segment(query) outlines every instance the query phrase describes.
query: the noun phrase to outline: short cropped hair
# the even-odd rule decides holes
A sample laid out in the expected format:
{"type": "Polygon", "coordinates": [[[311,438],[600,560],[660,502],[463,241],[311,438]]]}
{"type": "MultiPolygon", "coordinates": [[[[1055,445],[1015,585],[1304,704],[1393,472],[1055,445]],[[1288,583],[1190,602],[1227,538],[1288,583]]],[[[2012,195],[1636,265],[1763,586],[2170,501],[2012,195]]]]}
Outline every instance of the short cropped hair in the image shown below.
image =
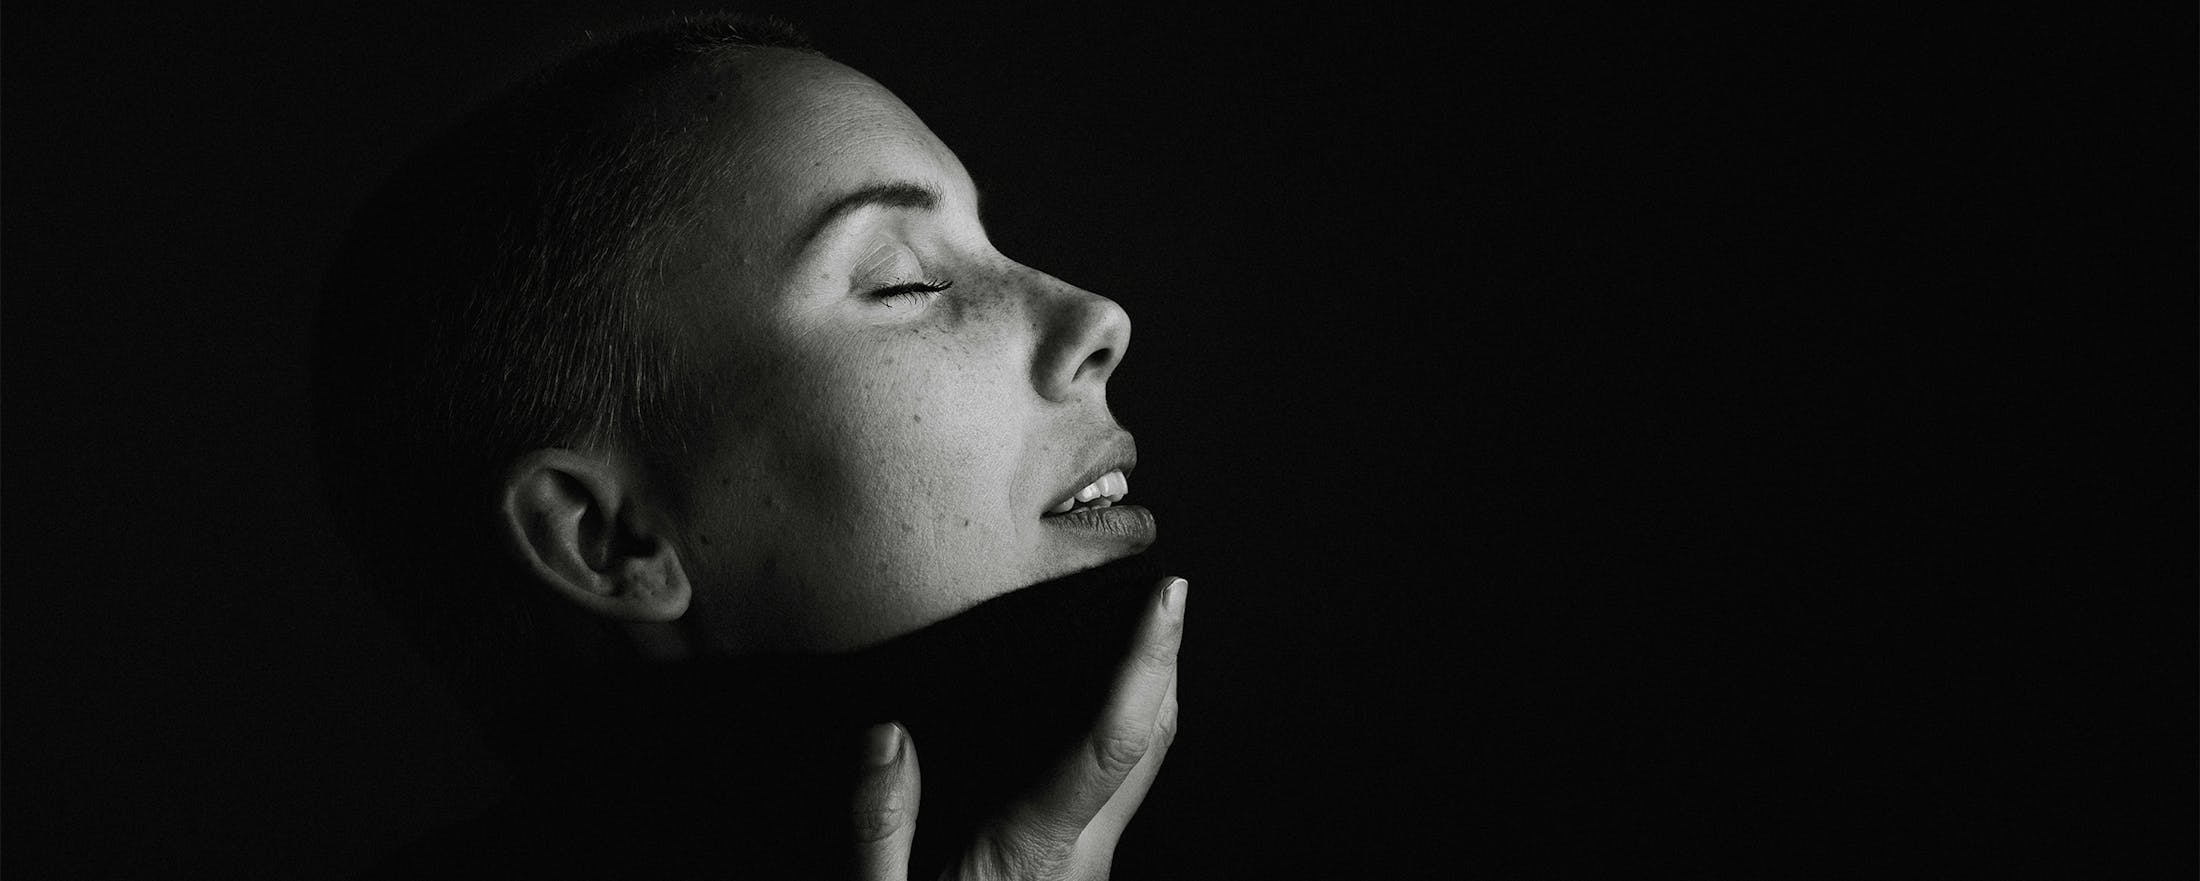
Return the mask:
{"type": "Polygon", "coordinates": [[[775,19],[720,15],[671,19],[599,42],[487,102],[421,150],[362,208],[324,281],[313,354],[317,451],[336,518],[377,596],[465,703],[493,718],[501,704],[524,699],[566,667],[625,657],[604,624],[556,606],[500,550],[493,533],[496,491],[504,469],[530,449],[611,445],[645,458],[674,450],[708,411],[656,313],[663,264],[683,232],[695,228],[704,206],[708,146],[693,119],[646,110],[660,84],[709,71],[746,50],[768,47],[818,54],[800,30],[775,19]]]}

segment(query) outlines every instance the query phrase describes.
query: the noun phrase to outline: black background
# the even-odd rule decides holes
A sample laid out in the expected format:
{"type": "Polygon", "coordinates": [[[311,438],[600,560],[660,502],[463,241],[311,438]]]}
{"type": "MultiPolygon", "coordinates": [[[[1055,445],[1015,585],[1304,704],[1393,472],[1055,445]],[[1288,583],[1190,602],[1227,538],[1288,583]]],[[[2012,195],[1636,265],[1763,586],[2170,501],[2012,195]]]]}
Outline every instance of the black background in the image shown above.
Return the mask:
{"type": "MultiPolygon", "coordinates": [[[[2083,851],[2096,871],[2193,858],[2192,26],[2172,22],[2168,56],[2041,14],[1948,21],[1807,14],[1747,17],[1690,6],[1444,15],[939,15],[892,4],[772,8],[810,27],[826,51],[894,88],[958,152],[987,193],[989,228],[1005,253],[1125,304],[1138,330],[1110,397],[1142,447],[1137,489],[1194,586],[1183,677],[1184,736],[1121,855],[1120,877],[1258,877],[1325,867],[1371,876],[1546,875],[1588,869],[1763,877],[1869,865],[1933,870],[2083,851]],[[2170,599],[2173,612],[2131,631],[2101,599],[2170,599]],[[2175,789],[2177,808],[2143,811],[2119,793],[2135,784],[2175,789]],[[2171,758],[2127,743],[2161,725],[2183,732],[2171,758]],[[2183,448],[2143,479],[2124,473],[2144,449],[2183,448]],[[2169,196],[2167,225],[2124,206],[2169,196]],[[2127,703],[2103,682],[2162,689],[2127,703]],[[2103,536],[2112,516],[2166,511],[2103,536]],[[2165,83],[2171,111],[2141,105],[2165,83]]],[[[7,868],[79,876],[332,878],[492,797],[499,773],[346,568],[315,493],[301,367],[317,277],[354,207],[408,148],[490,90],[596,31],[671,8],[564,3],[68,11],[9,4],[5,25],[5,837],[7,868]]]]}

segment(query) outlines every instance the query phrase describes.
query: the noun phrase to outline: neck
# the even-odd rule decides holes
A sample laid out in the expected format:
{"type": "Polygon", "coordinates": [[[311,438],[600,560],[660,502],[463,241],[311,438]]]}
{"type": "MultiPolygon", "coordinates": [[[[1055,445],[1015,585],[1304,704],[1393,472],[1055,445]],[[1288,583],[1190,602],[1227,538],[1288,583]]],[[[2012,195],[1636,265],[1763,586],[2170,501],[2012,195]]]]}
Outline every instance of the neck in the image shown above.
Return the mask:
{"type": "MultiPolygon", "coordinates": [[[[613,809],[693,832],[692,844],[724,845],[730,829],[754,830],[783,847],[821,830],[844,831],[847,790],[860,760],[859,735],[868,724],[892,720],[908,728],[925,774],[916,864],[935,870],[962,845],[977,823],[1031,785],[1083,734],[1103,702],[1147,599],[1163,573],[1158,559],[1147,554],[1012,592],[872,648],[832,655],[775,655],[643,663],[611,670],[562,694],[497,732],[515,774],[514,799],[545,804],[587,799],[586,815],[613,809]]],[[[816,844],[837,849],[838,837],[816,844]]]]}

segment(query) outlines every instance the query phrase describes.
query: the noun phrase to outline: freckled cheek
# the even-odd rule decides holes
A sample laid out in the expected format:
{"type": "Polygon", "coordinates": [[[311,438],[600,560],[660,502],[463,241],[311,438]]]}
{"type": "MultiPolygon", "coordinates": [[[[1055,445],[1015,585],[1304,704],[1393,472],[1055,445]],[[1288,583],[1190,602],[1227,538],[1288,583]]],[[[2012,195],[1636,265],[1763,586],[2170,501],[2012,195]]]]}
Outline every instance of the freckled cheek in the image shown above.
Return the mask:
{"type": "Polygon", "coordinates": [[[839,509],[841,516],[870,509],[882,502],[913,497],[912,474],[924,460],[926,450],[913,441],[930,428],[922,420],[934,415],[919,409],[922,390],[894,371],[892,360],[882,358],[845,369],[817,371],[812,382],[781,414],[787,422],[778,434],[787,440],[789,458],[804,461],[809,489],[829,497],[828,506],[839,509]]]}
{"type": "Polygon", "coordinates": [[[840,523],[891,538],[900,534],[960,535],[1001,523],[1011,502],[1008,483],[1018,471],[1018,440],[1028,428],[1013,409],[1019,393],[1029,396],[1028,382],[1015,382],[1029,372],[1010,355],[1012,340],[976,313],[943,311],[929,320],[841,341],[830,349],[810,349],[791,372],[795,381],[776,406],[791,457],[807,460],[811,486],[840,523]]]}
{"type": "Polygon", "coordinates": [[[895,374],[889,395],[866,402],[864,425],[856,432],[866,439],[865,465],[890,492],[901,517],[917,519],[914,530],[934,538],[998,532],[1010,503],[1006,476],[1013,474],[1020,423],[999,407],[999,390],[979,376],[943,364],[895,374]]]}

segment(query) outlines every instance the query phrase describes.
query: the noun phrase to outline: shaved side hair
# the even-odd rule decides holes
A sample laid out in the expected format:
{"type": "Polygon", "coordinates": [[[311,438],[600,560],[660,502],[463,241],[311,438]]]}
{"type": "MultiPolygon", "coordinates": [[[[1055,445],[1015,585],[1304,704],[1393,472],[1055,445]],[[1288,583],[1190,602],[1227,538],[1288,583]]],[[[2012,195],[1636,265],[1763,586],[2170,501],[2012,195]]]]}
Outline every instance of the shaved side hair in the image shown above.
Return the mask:
{"type": "Polygon", "coordinates": [[[776,19],[718,15],[670,19],[588,45],[572,57],[501,93],[419,151],[360,211],[324,282],[312,353],[317,451],[336,518],[377,597],[460,698],[493,725],[501,707],[535,699],[561,672],[632,657],[607,623],[557,604],[502,553],[491,527],[496,488],[510,463],[531,449],[615,446],[645,460],[676,453],[708,411],[662,323],[656,296],[669,254],[698,221],[709,192],[703,117],[654,112],[665,90],[713,76],[728,62],[760,48],[817,53],[803,33],[776,19]]]}

